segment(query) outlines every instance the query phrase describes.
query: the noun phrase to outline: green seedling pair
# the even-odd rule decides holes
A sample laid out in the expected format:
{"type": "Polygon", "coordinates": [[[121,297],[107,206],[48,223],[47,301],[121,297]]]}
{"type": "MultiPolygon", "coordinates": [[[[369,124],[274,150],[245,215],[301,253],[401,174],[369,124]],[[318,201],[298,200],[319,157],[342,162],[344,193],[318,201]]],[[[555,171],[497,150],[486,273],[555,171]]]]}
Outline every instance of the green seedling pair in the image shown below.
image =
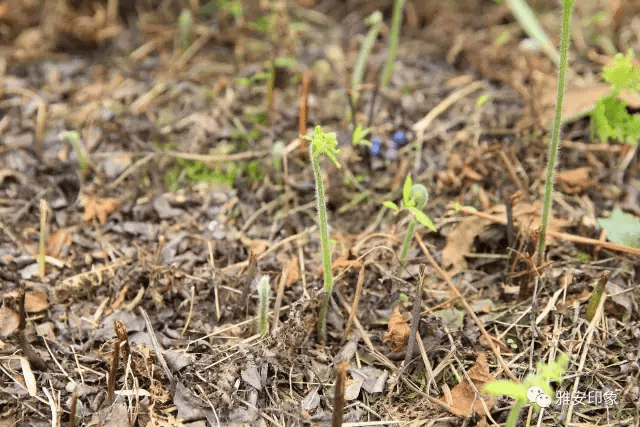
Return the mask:
{"type": "MultiPolygon", "coordinates": [[[[400,264],[398,268],[399,273],[403,267],[405,259],[407,255],[414,232],[415,226],[419,223],[435,232],[436,228],[431,220],[422,210],[427,204],[429,195],[426,187],[420,184],[413,184],[410,173],[406,178],[403,187],[403,195],[402,208],[408,210],[412,216],[403,244],[400,259],[400,264]]],[[[397,212],[401,210],[394,202],[386,201],[382,205],[397,212]]]]}
{"type": "Polygon", "coordinates": [[[554,393],[549,383],[552,382],[560,383],[564,373],[568,365],[568,358],[565,354],[561,354],[556,360],[547,364],[538,363],[537,366],[538,375],[528,375],[521,384],[511,380],[496,380],[485,384],[483,391],[496,396],[509,395],[515,399],[515,403],[511,409],[504,427],[515,427],[519,413],[524,406],[531,403],[535,403],[542,408],[552,405],[554,393]]]}

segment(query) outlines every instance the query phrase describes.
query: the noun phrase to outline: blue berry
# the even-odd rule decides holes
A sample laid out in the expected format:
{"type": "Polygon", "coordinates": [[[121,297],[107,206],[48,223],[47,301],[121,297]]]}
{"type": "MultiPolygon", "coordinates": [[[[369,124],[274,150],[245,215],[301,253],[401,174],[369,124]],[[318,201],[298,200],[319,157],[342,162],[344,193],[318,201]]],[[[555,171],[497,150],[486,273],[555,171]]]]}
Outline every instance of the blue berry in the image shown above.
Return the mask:
{"type": "Polygon", "coordinates": [[[388,152],[387,150],[387,158],[391,160],[395,159],[397,154],[396,149],[392,148],[389,148],[388,152]]]}
{"type": "Polygon", "coordinates": [[[392,138],[393,144],[394,142],[394,147],[398,148],[406,143],[406,137],[404,132],[402,131],[398,131],[393,134],[392,138]]]}
{"type": "Polygon", "coordinates": [[[381,143],[380,139],[376,137],[372,141],[372,143],[370,149],[370,153],[372,157],[375,157],[380,154],[381,150],[381,143]]]}

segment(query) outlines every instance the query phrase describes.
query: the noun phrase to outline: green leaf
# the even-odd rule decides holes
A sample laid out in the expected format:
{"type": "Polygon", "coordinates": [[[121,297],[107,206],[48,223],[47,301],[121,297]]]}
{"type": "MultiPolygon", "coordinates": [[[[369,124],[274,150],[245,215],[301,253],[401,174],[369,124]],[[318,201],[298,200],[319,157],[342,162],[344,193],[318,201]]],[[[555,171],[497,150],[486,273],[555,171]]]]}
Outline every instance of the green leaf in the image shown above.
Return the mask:
{"type": "Polygon", "coordinates": [[[412,213],[417,221],[426,227],[435,232],[437,231],[432,221],[425,213],[414,207],[408,207],[407,209],[412,213]]]}
{"type": "Polygon", "coordinates": [[[633,91],[637,91],[639,89],[640,77],[640,70],[633,69],[633,53],[630,49],[626,56],[619,53],[614,57],[614,66],[606,66],[603,71],[602,75],[605,80],[611,84],[614,92],[617,92],[624,89],[633,91]]]}
{"type": "Polygon", "coordinates": [[[634,248],[640,248],[640,219],[636,216],[624,213],[621,209],[615,209],[609,218],[598,218],[597,221],[606,231],[608,240],[614,243],[634,248]]]}
{"type": "Polygon", "coordinates": [[[365,139],[370,132],[370,128],[363,129],[362,124],[358,124],[356,128],[353,133],[352,140],[352,145],[364,145],[370,147],[371,143],[365,139]]]}
{"type": "Polygon", "coordinates": [[[313,137],[303,136],[303,139],[311,140],[311,155],[317,159],[323,154],[330,158],[339,169],[341,166],[336,157],[340,150],[336,148],[338,143],[337,142],[336,135],[332,133],[323,132],[320,125],[317,125],[314,131],[313,137]]]}
{"type": "Polygon", "coordinates": [[[385,201],[384,200],[383,205],[388,208],[396,211],[400,209],[399,208],[394,202],[390,201],[385,201]]]}
{"type": "Polygon", "coordinates": [[[483,391],[490,394],[497,396],[507,395],[513,397],[518,400],[526,401],[527,399],[526,394],[527,388],[521,384],[519,384],[511,380],[495,380],[484,385],[483,391]]]}
{"type": "Polygon", "coordinates": [[[403,190],[403,198],[404,206],[406,207],[415,206],[415,202],[413,201],[411,197],[412,183],[411,174],[409,174],[406,178],[404,183],[403,190]]]}

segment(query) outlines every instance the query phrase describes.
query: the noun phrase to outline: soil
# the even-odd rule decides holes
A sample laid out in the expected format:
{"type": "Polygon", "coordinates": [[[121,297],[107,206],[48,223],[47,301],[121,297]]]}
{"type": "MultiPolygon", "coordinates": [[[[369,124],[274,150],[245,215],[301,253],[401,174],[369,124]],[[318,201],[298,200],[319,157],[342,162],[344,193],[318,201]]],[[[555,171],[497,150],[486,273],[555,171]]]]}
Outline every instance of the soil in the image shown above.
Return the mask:
{"type": "MultiPolygon", "coordinates": [[[[481,393],[485,384],[509,378],[528,387],[547,374],[543,389],[530,390],[517,425],[638,426],[640,333],[638,249],[618,244],[602,220],[619,208],[633,217],[640,215],[640,163],[634,145],[596,141],[587,109],[607,90],[599,74],[617,52],[640,51],[636,2],[581,1],[575,6],[561,142],[546,253],[539,263],[536,251],[556,90],[557,67],[554,59],[532,43],[506,4],[490,1],[406,2],[399,46],[390,83],[384,88],[379,79],[389,54],[388,37],[393,1],[266,1],[37,1],[1,0],[0,11],[0,426],[204,426],[387,425],[468,426],[505,425],[514,398],[481,393]],[[325,337],[316,328],[324,294],[324,276],[314,177],[304,133],[311,136],[317,126],[337,136],[339,168],[327,158],[320,159],[326,192],[333,281],[325,337]],[[386,200],[403,207],[403,188],[407,176],[430,192],[424,212],[433,221],[435,232],[418,223],[405,260],[399,258],[413,216],[408,210],[383,207],[386,200]],[[368,57],[361,85],[351,78],[369,27],[364,20],[378,9],[384,22],[368,57]],[[259,331],[259,280],[268,277],[268,331],[259,331]],[[371,130],[364,140],[380,139],[382,151],[374,157],[366,145],[352,143],[356,126],[371,130]],[[396,131],[403,131],[407,142],[394,146],[390,140],[396,131]],[[566,370],[552,371],[564,354],[569,358],[566,370]]],[[[556,44],[562,13],[557,1],[529,1],[537,19],[556,44]]],[[[631,113],[640,105],[628,100],[631,113]]]]}

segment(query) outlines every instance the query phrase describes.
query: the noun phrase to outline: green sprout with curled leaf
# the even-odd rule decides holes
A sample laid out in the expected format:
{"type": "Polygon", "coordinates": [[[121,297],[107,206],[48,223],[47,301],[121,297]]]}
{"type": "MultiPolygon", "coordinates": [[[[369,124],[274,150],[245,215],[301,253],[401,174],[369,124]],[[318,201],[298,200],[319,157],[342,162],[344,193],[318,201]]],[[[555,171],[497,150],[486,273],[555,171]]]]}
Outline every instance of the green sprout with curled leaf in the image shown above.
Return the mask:
{"type": "Polygon", "coordinates": [[[437,231],[431,219],[422,211],[428,202],[428,191],[424,185],[412,183],[411,175],[409,174],[405,180],[403,187],[403,195],[402,208],[397,206],[394,202],[388,201],[383,202],[384,206],[398,212],[402,209],[408,210],[412,216],[402,248],[398,270],[399,273],[402,268],[409,249],[415,226],[419,223],[423,225],[432,231],[437,231]]]}
{"type": "Polygon", "coordinates": [[[332,275],[329,238],[328,234],[327,217],[324,187],[319,161],[321,156],[325,155],[334,162],[337,167],[341,167],[336,157],[339,152],[337,148],[337,140],[335,134],[323,132],[319,124],[315,129],[313,137],[301,136],[303,138],[310,141],[310,156],[316,184],[316,192],[318,207],[318,221],[320,230],[322,257],[323,255],[324,281],[324,298],[318,318],[318,331],[320,339],[324,341],[326,333],[326,316],[333,283],[332,279],[332,275]]]}

